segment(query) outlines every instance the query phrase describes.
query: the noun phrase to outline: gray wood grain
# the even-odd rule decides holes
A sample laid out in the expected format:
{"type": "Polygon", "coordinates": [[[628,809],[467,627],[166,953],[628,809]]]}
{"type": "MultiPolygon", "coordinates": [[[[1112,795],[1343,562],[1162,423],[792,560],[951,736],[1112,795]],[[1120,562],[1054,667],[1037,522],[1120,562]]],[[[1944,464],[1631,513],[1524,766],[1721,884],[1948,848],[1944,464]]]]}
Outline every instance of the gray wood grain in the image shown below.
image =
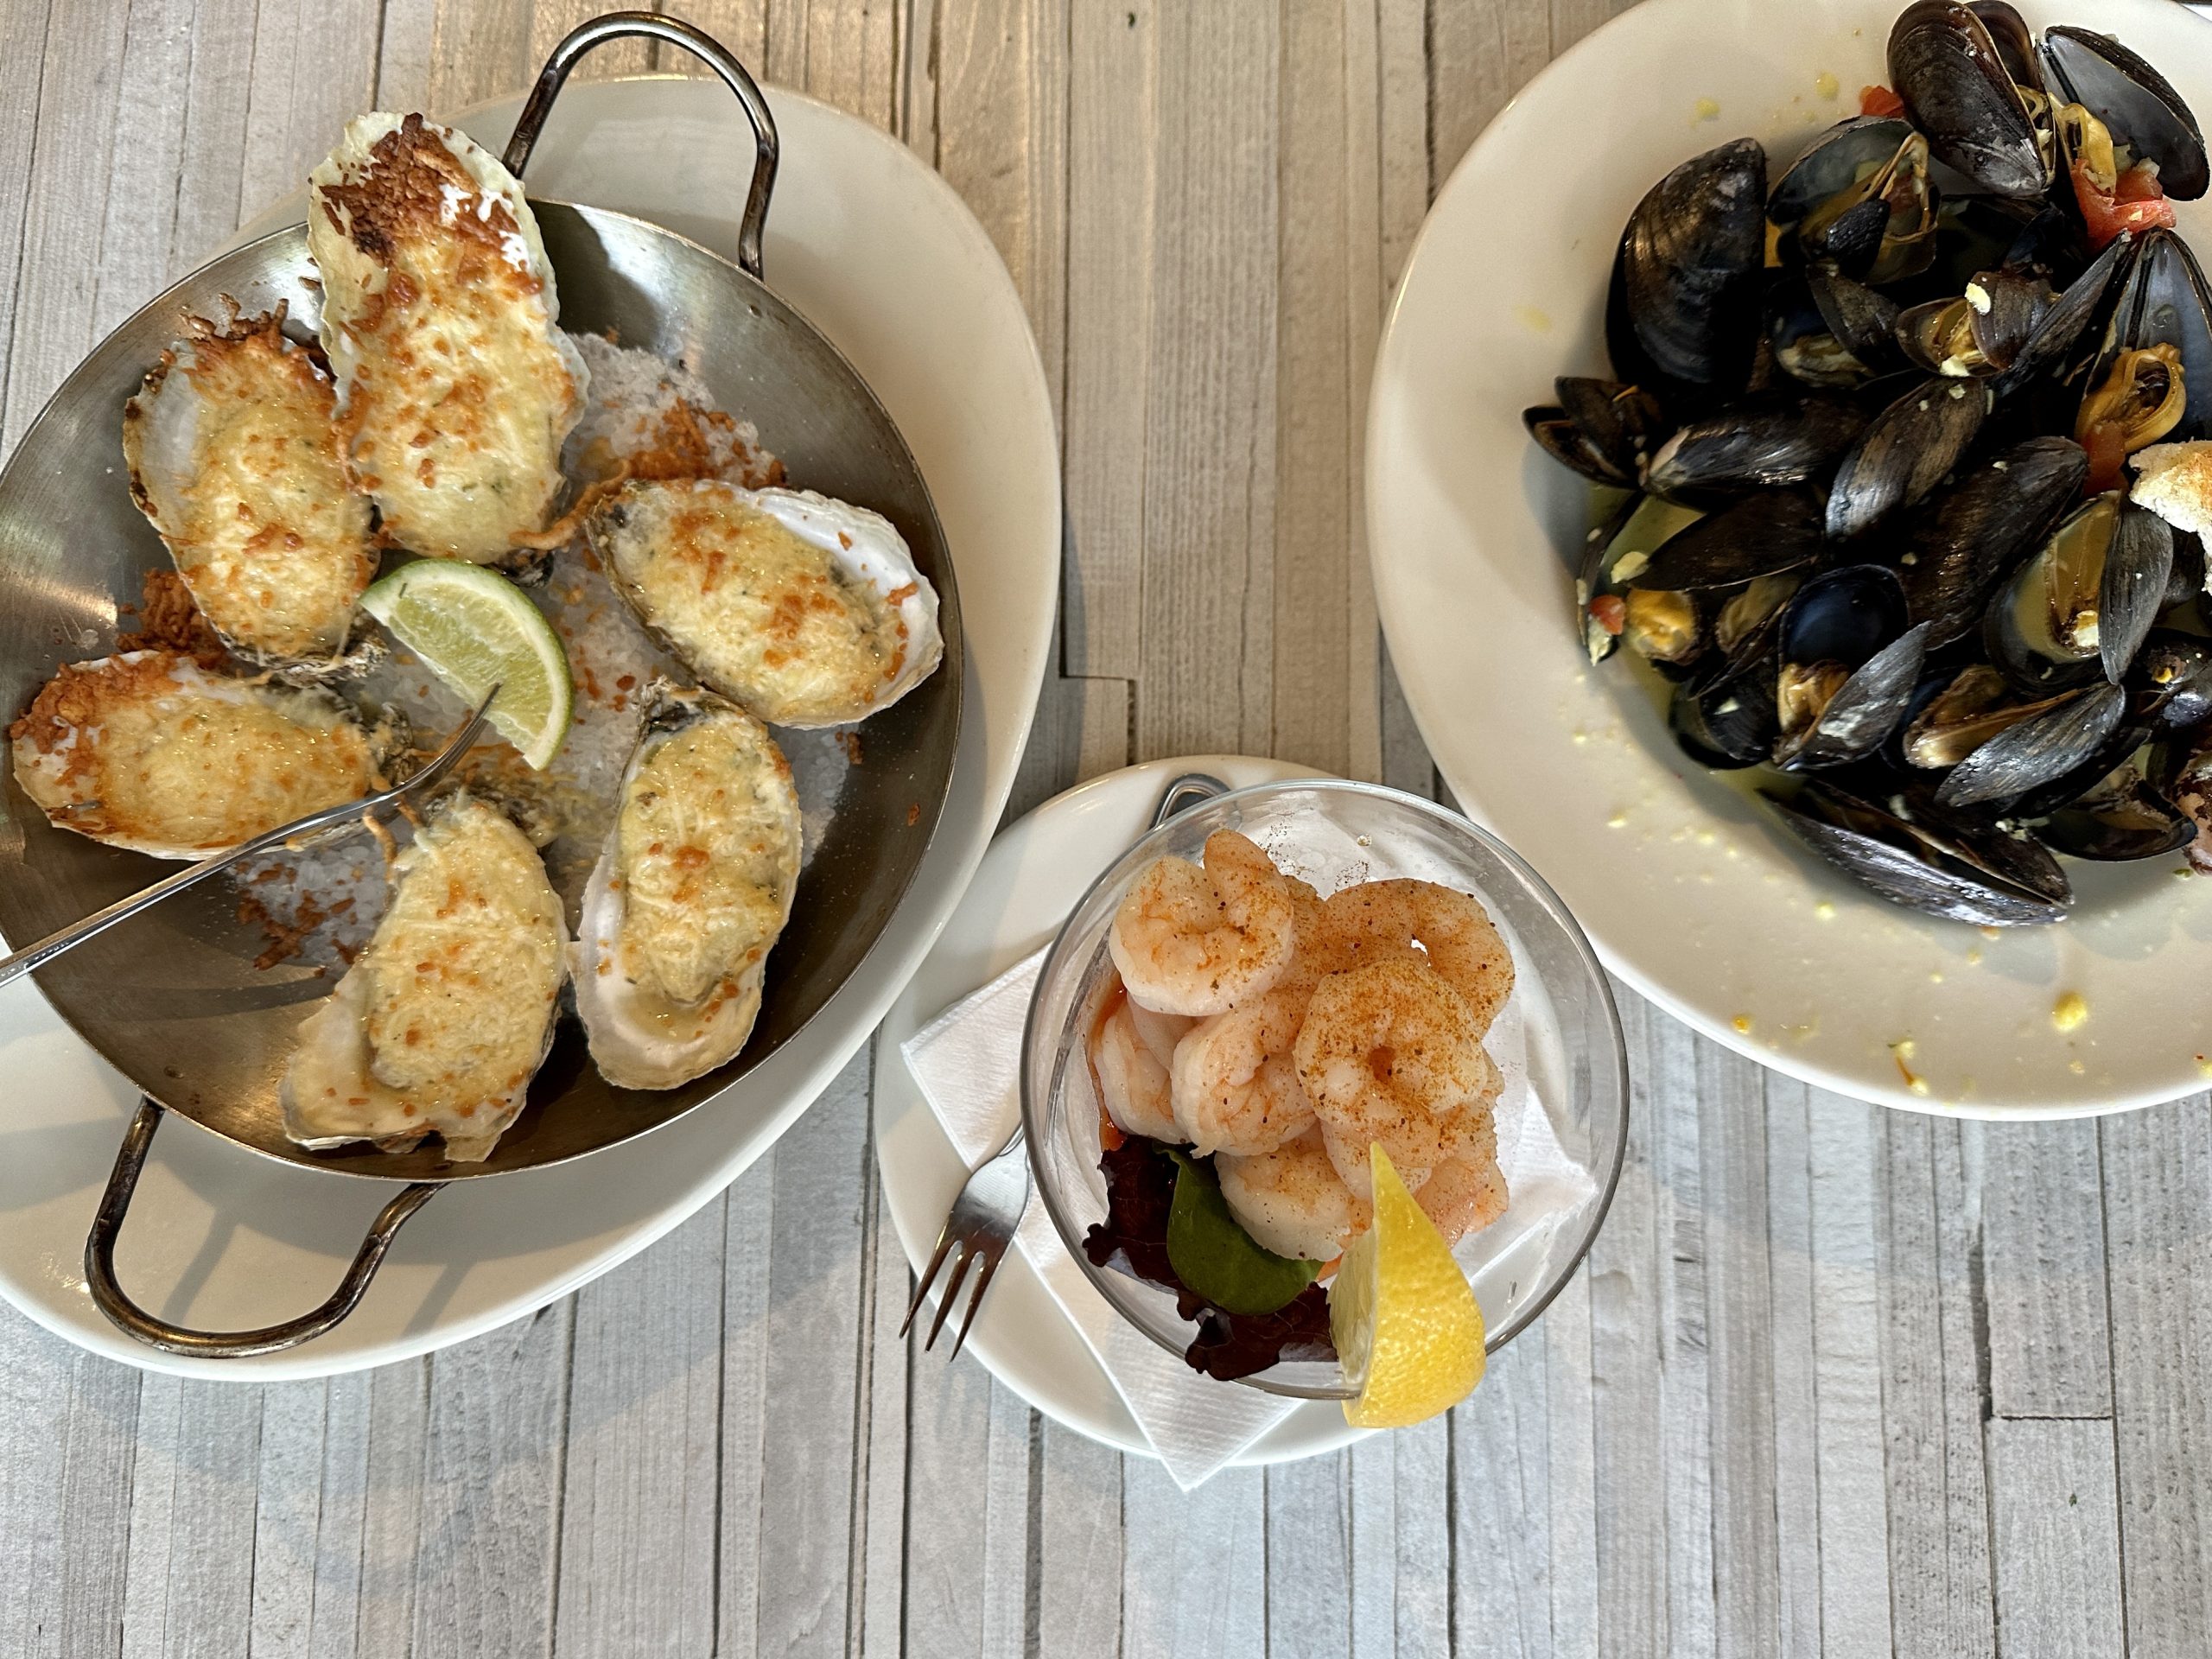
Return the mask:
{"type": "Polygon", "coordinates": [[[2125,1651],[2119,1554],[2120,1536],[2114,1499],[2114,1449],[2109,1425],[2101,1421],[1997,1418],[1987,1427],[1999,1650],[2044,1659],[2095,1659],[2125,1651]]]}
{"type": "MultiPolygon", "coordinates": [[[[1889,1114],[1758,1073],[1624,993],[1637,1097],[1621,1193],[1590,1265],[1452,1417],[1299,1466],[1226,1472],[1196,1494],[1038,1415],[967,1357],[949,1367],[896,1334],[912,1280],[877,1190],[863,1058],[725,1198],[575,1299],[434,1358],[323,1382],[231,1388],[142,1375],[80,1353],[0,1308],[0,1653],[47,1656],[809,1653],[1529,1655],[2198,1654],[2212,1622],[2212,1116],[2203,1098],[2097,1124],[1975,1128],[1889,1114]]],[[[1067,507],[1061,643],[1009,810],[1134,758],[1205,748],[1267,750],[1431,794],[1440,785],[1376,634],[1363,537],[1359,445],[1376,328],[1431,194],[1504,100],[1621,0],[700,0],[677,5],[765,71],[901,136],[963,195],[1005,257],[1034,326],[1062,424],[1067,507]]],[[[454,107],[518,88],[591,0],[95,0],[0,8],[0,450],[98,336],[285,188],[363,107],[454,107]]],[[[627,44],[589,60],[588,76],[694,66],[627,44]]]]}

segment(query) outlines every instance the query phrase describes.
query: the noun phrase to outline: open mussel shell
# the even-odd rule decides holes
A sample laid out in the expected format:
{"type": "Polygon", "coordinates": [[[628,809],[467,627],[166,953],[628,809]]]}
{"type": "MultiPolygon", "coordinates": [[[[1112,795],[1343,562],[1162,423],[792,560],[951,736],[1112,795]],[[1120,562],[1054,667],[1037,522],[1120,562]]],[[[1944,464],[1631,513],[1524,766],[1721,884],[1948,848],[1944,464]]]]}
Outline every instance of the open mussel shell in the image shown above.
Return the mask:
{"type": "Polygon", "coordinates": [[[1841,458],[1833,480],[1825,512],[1826,534],[1839,542],[1866,533],[1897,512],[1922,500],[1958,465],[1974,442],[1993,404],[1986,385],[1933,378],[1912,387],[1875,417],[1841,458]]]}
{"type": "Polygon", "coordinates": [[[2047,925],[2063,918],[2073,896],[2064,874],[2047,851],[2031,841],[1996,830],[1914,810],[1898,797],[1892,803],[1912,816],[1815,779],[1789,800],[1762,791],[1783,824],[1815,854],[1886,899],[1945,919],[1991,926],[2047,925]]]}
{"type": "Polygon", "coordinates": [[[2078,495],[2088,466],[2082,447],[2063,437],[2042,437],[2024,441],[1979,464],[1921,509],[1905,531],[1900,571],[1912,621],[1930,623],[1929,648],[1938,650],[1981,626],[1991,594],[2024,555],[2045,538],[2078,495]]]}
{"type": "Polygon", "coordinates": [[[2094,755],[2119,723],[2126,706],[2126,694],[2115,685],[2100,684],[2057,696],[1974,749],[1948,772],[1936,792],[1936,802],[1949,809],[2013,801],[2035,788],[2071,772],[2094,755]]]}
{"type": "Polygon", "coordinates": [[[2124,684],[2129,695],[2128,718],[2147,725],[2161,735],[2193,730],[2212,721],[2212,639],[2171,630],[2153,629],[2130,666],[2124,684]]]}
{"type": "Polygon", "coordinates": [[[1702,516],[1699,510],[1672,503],[1655,496],[1644,496],[1630,500],[1610,524],[1589,532],[1575,581],[1576,625],[1592,663],[1604,662],[1617,649],[1628,627],[1630,584],[1643,575],[1661,546],[1702,516]]]}
{"type": "Polygon", "coordinates": [[[2092,325],[2101,317],[2114,284],[2132,257],[2134,242],[2133,233],[2124,232],[2064,287],[1993,388],[2000,398],[2038,378],[2062,374],[2087,340],[2092,325]]]}
{"type": "Polygon", "coordinates": [[[1920,679],[1928,632],[1925,625],[1907,628],[1905,596],[1894,572],[1877,565],[1856,565],[1825,572],[1800,586],[1778,620],[1777,696],[1780,733],[1773,751],[1774,764],[1788,771],[1846,765],[1872,753],[1901,722],[1920,679]]]}
{"type": "Polygon", "coordinates": [[[1657,493],[1684,501],[1711,501],[1754,489],[1770,489],[1804,483],[1827,474],[1863,429],[1866,418],[1853,404],[1843,399],[1815,394],[1801,397],[1773,395],[1749,398],[1680,428],[1653,456],[1646,475],[1646,487],[1657,493]]]}
{"type": "Polygon", "coordinates": [[[1768,204],[1768,217],[1782,233],[1782,246],[1808,260],[1830,260],[1843,271],[1872,284],[1885,284],[1925,270],[1935,257],[1940,194],[1929,175],[1929,145],[1908,122],[1895,118],[1860,117],[1841,122],[1818,137],[1778,181],[1768,204]]]}
{"type": "Polygon", "coordinates": [[[2189,200],[2202,196],[2212,181],[2203,136],[2187,103],[2154,67],[2113,37],[2073,25],[2055,25],[2044,32],[2040,55],[2050,86],[2068,101],[2082,105],[2138,156],[2158,162],[2160,187],[2170,198],[2189,200]]]}
{"type": "Polygon", "coordinates": [[[2024,200],[2040,196],[2050,182],[2046,161],[2030,110],[1986,22],[1968,6],[1943,0],[1916,0],[1897,16],[1888,42],[1889,79],[1937,157],[1995,195],[2024,200]]]}
{"type": "Polygon", "coordinates": [[[1983,639],[1990,658],[2018,686],[2031,691],[2081,684],[2100,676],[2119,683],[2147,635],[2164,600],[2173,556],[2172,531],[2161,518],[2113,492],[2094,498],[2069,514],[1990,600],[1983,639]]]}
{"type": "Polygon", "coordinates": [[[1618,253],[1608,309],[1607,340],[1616,372],[1650,386],[1669,403],[1713,403],[1741,392],[1748,380],[1758,330],[1765,251],[1765,156],[1757,141],[1743,138],[1692,158],[1675,168],[1646,194],[1630,218],[1618,253]]]}
{"type": "Polygon", "coordinates": [[[1855,390],[1897,369],[1902,362],[1892,333],[1898,310],[1895,302],[1881,293],[1842,276],[1833,264],[1824,262],[1803,272],[1779,276],[1768,291],[1767,339],[1775,365],[1800,383],[1830,390],[1855,390]]]}
{"type": "Polygon", "coordinates": [[[2114,372],[2122,366],[2123,355],[2168,346],[2179,359],[2183,382],[2177,421],[2152,432],[2131,435],[2130,450],[2162,439],[2177,442],[2212,436],[2212,293],[2188,244],[2171,231],[2155,227],[2137,234],[2101,349],[2087,377],[2082,421],[2087,426],[2101,397],[2113,397],[2114,372]]]}
{"type": "Polygon", "coordinates": [[[1656,400],[1636,386],[1587,377],[1561,377],[1554,384],[1558,404],[1533,407],[1524,411],[1523,421],[1533,437],[1551,456],[1596,483],[1627,489],[1639,488],[1643,467],[1664,435],[1664,417],[1656,400]]]}
{"type": "Polygon", "coordinates": [[[1779,732],[1775,692],[1777,666],[1774,623],[1771,619],[1731,653],[1713,655],[1678,684],[1669,706],[1669,723],[1682,749],[1701,764],[1714,769],[1738,769],[1766,762],[1779,732]]]}
{"type": "Polygon", "coordinates": [[[1822,514],[1817,499],[1807,490],[1763,491],[1694,521],[1669,537],[1628,579],[1637,584],[1686,591],[1729,588],[1810,565],[1822,552],[1822,514]]]}
{"type": "Polygon", "coordinates": [[[1910,360],[1931,374],[1956,378],[1996,377],[2011,366],[2035,338],[2058,302],[2059,295],[2042,276],[2024,270],[1997,270],[1975,272],[1958,297],[1932,301],[1902,311],[1894,327],[1900,348],[1910,360]]]}
{"type": "Polygon", "coordinates": [[[2129,861],[2157,856],[2179,850],[2196,838],[2196,827],[2190,818],[2150,786],[2136,766],[2124,763],[2071,803],[2052,812],[2037,827],[2036,833],[2045,844],[2069,855],[2100,861],[2129,861]]]}

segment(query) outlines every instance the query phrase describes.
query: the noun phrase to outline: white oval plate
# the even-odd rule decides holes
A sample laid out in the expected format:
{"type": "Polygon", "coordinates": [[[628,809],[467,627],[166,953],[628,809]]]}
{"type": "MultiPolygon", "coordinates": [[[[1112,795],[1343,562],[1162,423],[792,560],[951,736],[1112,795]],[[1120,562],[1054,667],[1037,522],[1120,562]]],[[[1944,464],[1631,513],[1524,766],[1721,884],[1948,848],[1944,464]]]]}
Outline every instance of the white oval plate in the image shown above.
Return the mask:
{"type": "MultiPolygon", "coordinates": [[[[1034,708],[1056,607],[1061,524],[1057,438],[1042,367],[1018,296],[987,234],[950,187],[896,139],[810,99],[772,88],[784,158],[764,247],[767,279],[852,359],[900,425],[930,486],[961,577],[971,710],[942,820],[921,869],[874,950],[809,1027],[724,1095],[649,1135],[571,1165],[467,1184],[441,1197],[405,1228],[360,1309],[334,1332],[296,1351],[255,1358],[201,1361],[167,1356],[124,1337],[92,1306],[80,1271],[84,1237],[135,1096],[62,1025],[28,982],[0,993],[0,1293],[47,1328],[83,1346],[150,1370],[261,1381],[327,1374],[385,1363],[461,1340],[543,1306],[640,1250],[713,1198],[780,1135],[855,1052],[943,927],[997,824],[1034,708]]],[[[172,1116],[157,1141],[118,1250],[121,1278],[136,1297],[164,1317],[215,1330],[255,1326],[302,1311],[328,1294],[386,1190],[381,1185],[280,1165],[241,1150],[172,1116]]],[[[720,82],[664,77],[570,86],[529,169],[532,190],[652,218],[731,257],[750,130],[720,82]]],[[[498,153],[520,103],[514,98],[463,116],[465,127],[498,153]]],[[[240,238],[300,218],[297,200],[264,214],[240,238]]]]}
{"type": "MultiPolygon", "coordinates": [[[[899,1046],[923,1024],[1051,941],[1094,880],[1145,833],[1167,782],[1185,772],[1205,772],[1237,788],[1282,779],[1319,775],[1295,763],[1249,757],[1205,756],[1154,761],[1096,778],[1047,802],[1001,833],[980,865],[969,892],[906,989],[886,1013],[876,1040],[873,1111],[879,1164],[895,1231],[917,1271],[929,1254],[969,1171],[906,1065],[899,1046]]],[[[1155,1455],[1097,1360],[1025,1256],[1017,1249],[1005,1257],[963,1349],[1034,1408],[1080,1433],[1128,1452],[1155,1455]]],[[[1232,1461],[1242,1465],[1272,1464],[1332,1451],[1359,1437],[1336,1402],[1300,1402],[1232,1461]]],[[[939,1352],[916,1360],[917,1364],[944,1363],[939,1352]]]]}
{"type": "MultiPolygon", "coordinates": [[[[1649,186],[1688,156],[1748,133],[1769,147],[1770,169],[1855,106],[1860,85],[1885,79],[1885,48],[1900,0],[1648,0],[1587,38],[1531,82],[1476,143],[1438,197],[1412,255],[1378,354],[1367,439],[1369,542],[1382,620],[1395,662],[1432,753],[1462,805],[1538,867],[1586,928],[1608,966],[1649,998],[1715,1039],[1802,1080],[1885,1104],[1986,1116],[2069,1116],[2145,1105],[2205,1087],[2212,1050],[2212,880],[2173,879],[2177,859],[2107,868],[2068,861],[2080,899],[2069,923],[1993,937],[1884,904],[1800,850],[1739,789],[1692,766],[1669,737],[1658,703],[1625,658],[1590,669],[1573,630],[1571,583],[1556,550],[1580,542],[1583,486],[1528,440],[1519,417],[1563,373],[1605,373],[1601,313],[1611,262],[1624,219],[1649,186]],[[2069,992],[2086,999],[2087,1023],[2061,1033],[2052,1008],[2069,992]]],[[[2072,21],[2119,35],[2212,120],[2212,27],[2168,0],[2023,0],[2032,25],[2072,21]]],[[[2181,228],[2212,258],[2212,201],[2181,204],[2181,228]]]]}

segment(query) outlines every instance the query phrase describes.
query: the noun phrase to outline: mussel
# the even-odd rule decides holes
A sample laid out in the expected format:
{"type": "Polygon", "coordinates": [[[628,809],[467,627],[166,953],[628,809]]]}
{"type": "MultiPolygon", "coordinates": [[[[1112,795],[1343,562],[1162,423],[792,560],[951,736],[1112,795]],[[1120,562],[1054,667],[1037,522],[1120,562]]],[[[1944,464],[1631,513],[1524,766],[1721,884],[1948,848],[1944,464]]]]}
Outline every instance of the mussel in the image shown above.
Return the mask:
{"type": "Polygon", "coordinates": [[[1848,401],[1816,394],[1801,397],[1772,396],[1749,399],[1681,427],[1653,456],[1645,478],[1648,489],[1678,500],[1708,501],[1751,490],[1798,485],[1825,475],[1863,430],[1865,416],[1848,401]]]}
{"type": "Polygon", "coordinates": [[[1643,467],[1664,436],[1664,417],[1655,399],[1637,387],[1587,377],[1561,377],[1554,383],[1558,403],[1524,410],[1523,423],[1540,445],[1554,458],[1593,482],[1614,487],[1639,488],[1643,467]]]}
{"type": "Polygon", "coordinates": [[[1896,19],[1887,48],[1891,80],[1913,125],[1927,137],[1935,156],[1995,195],[2024,200],[2040,196],[2050,182],[2050,165],[2027,101],[1984,20],[1972,7],[1949,0],[1916,0],[1896,19]]]}
{"type": "Polygon", "coordinates": [[[2162,734],[2190,732],[2212,721],[2212,639],[2167,629],[2153,629],[2131,665],[2124,683],[2129,696],[2128,717],[2162,734]]]}
{"type": "Polygon", "coordinates": [[[2139,158],[2156,163],[2158,185],[2165,196],[2179,200],[2202,197],[2212,181],[2203,137],[2185,101],[2152,66],[2113,37],[2070,25],[2056,25],[2044,31],[2040,59],[2053,92],[2084,108],[2139,158]]]}
{"type": "Polygon", "coordinates": [[[1843,121],[1819,137],[1777,183],[1766,214],[1780,232],[1783,245],[1808,261],[1829,261],[1843,273],[1872,287],[1919,274],[1934,258],[1941,195],[1929,175],[1929,143],[1904,119],[1863,117],[1843,121]]]}
{"type": "Polygon", "coordinates": [[[1974,747],[1948,772],[1936,795],[1939,804],[1953,808],[2015,801],[2029,791],[2071,772],[2092,757],[2117,725],[2126,708],[2126,694],[2115,685],[2101,684],[2056,696],[1974,747]]]}
{"type": "Polygon", "coordinates": [[[1928,632],[1926,625],[1908,627],[1905,597],[1894,572],[1879,565],[1857,565],[1824,572],[1799,587],[1779,618],[1776,692],[1779,730],[1773,762],[1788,771],[1845,765],[1873,753],[1901,721],[1920,676],[1928,632]]]}
{"type": "Polygon", "coordinates": [[[2022,689],[2036,690],[2081,684],[2101,675],[2116,683],[2124,677],[2164,602],[2173,555],[2171,529],[2156,515],[2112,492],[2095,497],[2071,513],[1990,601],[1983,635],[1990,659],[2022,689]]]}
{"type": "Polygon", "coordinates": [[[1958,298],[1931,301],[1901,312],[1895,326],[1896,339],[1907,359],[1929,373],[1948,378],[1994,377],[2005,372],[2027,348],[2058,302],[2058,292],[2040,275],[2021,270],[1996,270],[1975,273],[1958,298]]]}
{"type": "Polygon", "coordinates": [[[1979,433],[1993,404],[1985,386],[1936,378],[1916,384],[1885,408],[1866,426],[1837,466],[1824,514],[1827,536],[1840,542],[1866,533],[1899,511],[1923,500],[1960,463],[1979,433]]]}
{"type": "Polygon", "coordinates": [[[2071,902],[2070,885],[2050,854],[2031,839],[1913,805],[1900,793],[1881,804],[1830,782],[1815,780],[1790,799],[1762,791],[1781,821],[1804,845],[1840,870],[1889,900],[1947,919],[1995,926],[2049,924],[2062,919],[2071,902]]]}
{"type": "Polygon", "coordinates": [[[1757,141],[1746,138],[1720,146],[1679,165],[1647,194],[1630,218],[1617,256],[1608,309],[1607,337],[1616,373],[1656,391],[1670,404],[1710,404],[1740,392],[1748,380],[1759,319],[1758,292],[1764,276],[1765,246],[1765,155],[1757,141]]]}
{"type": "Polygon", "coordinates": [[[2151,229],[2136,238],[2104,340],[2089,372],[2075,432],[2092,456],[2091,487],[2109,489],[2120,481],[2123,458],[2163,440],[2183,442],[2212,436],[2212,294],[2189,246],[2170,231],[2151,229]]]}
{"type": "Polygon", "coordinates": [[[1929,647],[1941,648],[1980,627],[1990,594],[2024,554],[2045,538],[2080,491],[2088,467],[2081,447],[2064,437],[2044,437],[2026,440],[1976,467],[1921,510],[1905,534],[1899,567],[1912,620],[1930,623],[1929,647]]]}
{"type": "Polygon", "coordinates": [[[1592,663],[1603,662],[1618,647],[1629,626],[1629,586],[1644,574],[1656,553],[1674,536],[1702,516],[1699,511],[1649,495],[1632,501],[1610,526],[1590,531],[1574,585],[1577,626],[1592,663]]]}
{"type": "Polygon", "coordinates": [[[2189,817],[2150,786],[2136,766],[2122,763],[2077,798],[2050,814],[2035,830],[2039,838],[2055,849],[2076,857],[2101,861],[2126,861],[2157,856],[2178,850],[2194,840],[2196,828],[2189,817]]]}

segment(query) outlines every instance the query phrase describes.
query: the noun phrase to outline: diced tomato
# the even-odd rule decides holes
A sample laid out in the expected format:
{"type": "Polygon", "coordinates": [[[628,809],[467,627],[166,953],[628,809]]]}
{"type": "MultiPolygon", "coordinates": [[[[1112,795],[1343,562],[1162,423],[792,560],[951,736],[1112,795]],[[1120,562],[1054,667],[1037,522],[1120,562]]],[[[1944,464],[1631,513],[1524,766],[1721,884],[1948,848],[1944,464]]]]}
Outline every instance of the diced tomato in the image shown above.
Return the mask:
{"type": "Polygon", "coordinates": [[[2139,232],[2155,226],[2173,227],[2177,222],[2174,208],[2159,187],[2153,169],[2137,167],[2120,175],[2111,195],[2100,189],[2082,162],[2075,162],[2071,168],[2074,188],[2092,251],[2101,251],[2124,232],[2139,232]]]}
{"type": "Polygon", "coordinates": [[[1903,116],[1905,110],[1904,103],[1899,95],[1886,86],[1878,84],[1862,86],[1859,95],[1859,111],[1863,117],[1896,118],[1903,116]]]}
{"type": "Polygon", "coordinates": [[[1625,601],[1618,594],[1600,594],[1589,601],[1588,612],[1607,634],[1618,636],[1623,632],[1626,623],[1627,609],[1625,601]]]}
{"type": "Polygon", "coordinates": [[[2118,424],[2101,423],[2091,426],[2082,440],[2088,455],[2088,474],[2085,487],[2086,493],[2094,496],[2121,486],[2124,480],[2124,465],[2126,456],[2123,434],[2118,424]]]}

